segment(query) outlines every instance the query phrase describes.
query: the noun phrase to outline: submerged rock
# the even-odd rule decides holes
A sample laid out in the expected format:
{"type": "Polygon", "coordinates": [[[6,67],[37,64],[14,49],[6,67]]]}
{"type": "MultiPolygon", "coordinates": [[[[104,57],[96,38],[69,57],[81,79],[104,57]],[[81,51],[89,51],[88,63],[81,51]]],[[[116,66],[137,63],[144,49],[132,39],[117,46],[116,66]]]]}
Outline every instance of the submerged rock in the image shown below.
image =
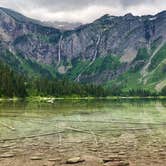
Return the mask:
{"type": "Polygon", "coordinates": [[[109,162],[104,164],[104,166],[129,166],[130,165],[129,162],[125,161],[121,161],[117,162],[118,161],[114,162],[109,162]]]}
{"type": "Polygon", "coordinates": [[[11,158],[15,156],[16,155],[11,153],[8,153],[0,155],[0,158],[11,158]]]}
{"type": "Polygon", "coordinates": [[[61,161],[63,159],[59,158],[51,158],[47,161],[61,161]]]}
{"type": "Polygon", "coordinates": [[[101,158],[94,156],[89,155],[85,155],[81,157],[87,162],[89,162],[92,163],[90,162],[95,163],[103,163],[103,160],[101,158]]]}
{"type": "Polygon", "coordinates": [[[33,160],[42,160],[42,157],[36,156],[34,156],[29,159],[33,160]]]}
{"type": "Polygon", "coordinates": [[[86,161],[83,159],[80,158],[82,157],[74,157],[69,159],[65,162],[68,164],[75,164],[86,161]]]}

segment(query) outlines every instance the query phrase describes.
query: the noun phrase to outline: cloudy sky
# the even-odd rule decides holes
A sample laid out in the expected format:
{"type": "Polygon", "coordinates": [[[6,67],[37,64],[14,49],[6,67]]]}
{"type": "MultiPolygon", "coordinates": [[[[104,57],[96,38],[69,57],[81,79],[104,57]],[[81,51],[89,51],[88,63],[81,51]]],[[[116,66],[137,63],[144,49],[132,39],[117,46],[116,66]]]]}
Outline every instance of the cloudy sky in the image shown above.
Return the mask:
{"type": "Polygon", "coordinates": [[[80,22],[89,22],[107,13],[107,14],[114,15],[122,15],[130,12],[136,15],[150,14],[154,14],[163,10],[166,10],[166,0],[0,0],[0,6],[7,7],[13,9],[22,13],[27,16],[44,21],[48,21],[46,20],[52,21],[56,20],[57,21],[80,22]]]}

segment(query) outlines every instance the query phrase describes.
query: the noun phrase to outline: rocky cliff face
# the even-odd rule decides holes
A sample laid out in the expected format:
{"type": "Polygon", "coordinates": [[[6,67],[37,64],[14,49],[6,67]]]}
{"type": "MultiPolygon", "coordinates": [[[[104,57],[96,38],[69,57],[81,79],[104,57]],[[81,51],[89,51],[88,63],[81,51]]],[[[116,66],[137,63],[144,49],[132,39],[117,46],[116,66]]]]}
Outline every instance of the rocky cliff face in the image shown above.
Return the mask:
{"type": "Polygon", "coordinates": [[[91,24],[83,25],[71,31],[61,31],[57,29],[45,26],[43,26],[41,22],[26,17],[18,13],[8,9],[0,8],[0,40],[2,45],[12,53],[21,55],[25,59],[30,59],[39,63],[49,65],[56,69],[58,75],[64,75],[73,80],[84,82],[89,82],[102,83],[117,79],[117,78],[130,70],[139,70],[140,75],[144,76],[145,65],[149,63],[145,70],[149,69],[153,57],[151,57],[156,49],[161,48],[155,53],[157,54],[164,45],[166,38],[166,13],[165,11],[153,16],[149,15],[140,17],[129,14],[119,17],[105,15],[92,23],[91,24]]]}

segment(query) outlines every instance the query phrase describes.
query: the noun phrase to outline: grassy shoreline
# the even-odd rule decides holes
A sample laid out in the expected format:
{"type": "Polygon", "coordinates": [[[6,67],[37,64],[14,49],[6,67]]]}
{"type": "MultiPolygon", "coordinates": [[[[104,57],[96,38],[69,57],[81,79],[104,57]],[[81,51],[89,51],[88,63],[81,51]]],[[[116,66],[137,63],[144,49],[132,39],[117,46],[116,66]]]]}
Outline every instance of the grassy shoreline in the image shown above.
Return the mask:
{"type": "Polygon", "coordinates": [[[156,96],[158,97],[151,96],[147,97],[131,96],[126,97],[122,96],[116,96],[100,97],[49,97],[33,96],[29,96],[31,97],[21,98],[16,97],[10,98],[0,98],[0,102],[7,101],[5,102],[10,101],[15,102],[19,101],[36,102],[43,102],[54,103],[54,101],[59,100],[110,100],[127,99],[139,99],[137,100],[142,99],[157,99],[155,100],[160,99],[166,99],[166,96],[156,96]]]}

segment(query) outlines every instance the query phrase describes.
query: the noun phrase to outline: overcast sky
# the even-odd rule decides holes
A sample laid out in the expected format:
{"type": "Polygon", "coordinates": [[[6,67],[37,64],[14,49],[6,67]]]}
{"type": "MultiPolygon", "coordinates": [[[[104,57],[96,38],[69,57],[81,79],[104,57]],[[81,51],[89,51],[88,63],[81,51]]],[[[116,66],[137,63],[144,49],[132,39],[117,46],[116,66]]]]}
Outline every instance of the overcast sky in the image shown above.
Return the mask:
{"type": "Polygon", "coordinates": [[[105,14],[116,15],[123,15],[130,12],[136,15],[150,14],[154,14],[163,10],[166,10],[166,0],[0,0],[0,6],[10,8],[22,13],[27,16],[44,21],[54,21],[54,20],[58,21],[81,22],[85,23],[86,22],[90,22],[105,14]]]}

